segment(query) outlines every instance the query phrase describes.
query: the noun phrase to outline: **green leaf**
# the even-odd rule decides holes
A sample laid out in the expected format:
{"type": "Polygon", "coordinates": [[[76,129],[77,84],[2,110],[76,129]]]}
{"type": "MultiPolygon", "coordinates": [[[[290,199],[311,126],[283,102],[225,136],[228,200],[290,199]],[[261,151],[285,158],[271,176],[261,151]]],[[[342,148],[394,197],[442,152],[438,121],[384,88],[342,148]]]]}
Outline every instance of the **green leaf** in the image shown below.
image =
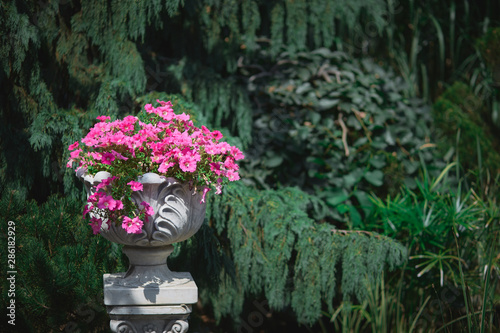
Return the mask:
{"type": "Polygon", "coordinates": [[[348,199],[349,197],[345,190],[338,190],[336,191],[330,193],[332,193],[326,200],[326,202],[330,205],[334,207],[338,205],[348,199]]]}
{"type": "Polygon", "coordinates": [[[317,104],[317,106],[318,110],[322,111],[330,109],[339,104],[340,100],[338,99],[330,99],[324,98],[320,100],[319,100],[317,104]]]}
{"type": "Polygon", "coordinates": [[[277,167],[282,164],[283,160],[283,157],[281,156],[274,156],[270,158],[265,160],[265,165],[270,168],[274,168],[277,167]]]}
{"type": "Polygon", "coordinates": [[[383,185],[383,179],[384,175],[382,171],[378,170],[374,170],[376,171],[368,171],[364,176],[365,179],[370,183],[375,186],[379,186],[383,185]]]}
{"type": "Polygon", "coordinates": [[[321,115],[317,112],[311,111],[310,113],[309,111],[310,120],[311,118],[311,123],[314,125],[318,125],[320,123],[321,119],[321,115]]]}
{"type": "Polygon", "coordinates": [[[386,166],[386,160],[385,156],[381,155],[374,155],[370,160],[370,164],[377,169],[381,169],[386,166]]]}
{"type": "Polygon", "coordinates": [[[358,190],[357,190],[353,192],[353,196],[356,198],[359,203],[361,209],[364,211],[365,215],[369,215],[370,212],[373,206],[373,203],[369,196],[366,192],[358,190]]]}
{"type": "Polygon", "coordinates": [[[310,88],[312,88],[310,83],[308,82],[306,82],[297,87],[297,88],[295,92],[297,94],[302,94],[307,91],[312,89],[310,88]]]}
{"type": "Polygon", "coordinates": [[[336,207],[337,211],[341,214],[344,214],[349,211],[351,206],[350,206],[346,204],[341,204],[336,207]]]}
{"type": "Polygon", "coordinates": [[[357,227],[361,225],[362,224],[362,220],[361,216],[355,206],[349,205],[349,210],[350,216],[353,226],[353,227],[357,227]]]}
{"type": "Polygon", "coordinates": [[[350,188],[359,182],[363,175],[363,169],[359,168],[357,168],[350,173],[343,177],[344,185],[346,188],[350,188]]]}

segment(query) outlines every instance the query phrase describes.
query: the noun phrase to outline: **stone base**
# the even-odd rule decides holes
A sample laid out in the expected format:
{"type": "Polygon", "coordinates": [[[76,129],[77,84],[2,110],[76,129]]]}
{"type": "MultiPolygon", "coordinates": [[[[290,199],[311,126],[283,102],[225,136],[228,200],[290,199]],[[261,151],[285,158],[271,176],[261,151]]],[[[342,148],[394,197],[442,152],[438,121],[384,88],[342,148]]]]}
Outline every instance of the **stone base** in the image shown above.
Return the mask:
{"type": "Polygon", "coordinates": [[[151,283],[144,285],[132,287],[120,285],[114,282],[120,279],[125,273],[117,273],[113,274],[104,274],[103,278],[104,286],[104,305],[166,305],[193,304],[197,302],[198,298],[198,289],[190,273],[176,273],[177,279],[170,284],[164,284],[151,283]]]}
{"type": "Polygon", "coordinates": [[[103,278],[104,284],[104,302],[111,320],[110,325],[112,332],[127,333],[186,333],[189,326],[187,320],[192,310],[191,304],[195,304],[198,299],[198,289],[190,273],[176,273],[176,280],[169,284],[150,283],[132,287],[119,284],[115,281],[122,279],[125,273],[117,273],[115,274],[104,274],[103,278]]]}
{"type": "Polygon", "coordinates": [[[107,308],[110,319],[110,327],[112,332],[127,333],[187,333],[189,326],[187,320],[191,311],[191,305],[183,305],[179,306],[108,306],[107,308]]]}

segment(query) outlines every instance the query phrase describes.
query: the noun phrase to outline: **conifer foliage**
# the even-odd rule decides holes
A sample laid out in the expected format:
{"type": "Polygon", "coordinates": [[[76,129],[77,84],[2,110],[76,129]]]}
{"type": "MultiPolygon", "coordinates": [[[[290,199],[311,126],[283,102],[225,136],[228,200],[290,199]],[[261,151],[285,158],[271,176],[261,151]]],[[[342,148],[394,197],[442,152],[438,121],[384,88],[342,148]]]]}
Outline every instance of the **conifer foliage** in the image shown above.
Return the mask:
{"type": "Polygon", "coordinates": [[[321,317],[324,306],[331,311],[334,307],[336,296],[348,300],[363,300],[367,298],[367,286],[379,279],[384,268],[392,270],[403,263],[407,256],[407,249],[390,238],[367,232],[337,230],[328,223],[317,224],[312,216],[321,216],[326,209],[320,200],[296,188],[260,191],[236,183],[231,185],[222,197],[214,197],[207,209],[207,218],[211,231],[205,230],[196,235],[193,243],[188,242],[179,253],[196,256],[204,252],[204,259],[211,267],[197,268],[195,262],[184,258],[175,264],[192,261],[194,265],[183,266],[203,279],[202,284],[209,283],[200,289],[202,303],[211,302],[217,322],[223,317],[238,318],[244,307],[245,300],[265,296],[272,311],[280,311],[291,307],[299,323],[312,325],[321,317]],[[219,275],[221,280],[215,288],[208,287],[214,276],[219,275]],[[207,250],[206,243],[212,244],[207,250]]]}
{"type": "MultiPolygon", "coordinates": [[[[108,318],[103,302],[102,283],[102,274],[107,271],[123,271],[125,267],[120,248],[115,244],[92,235],[87,224],[79,211],[82,205],[79,201],[52,195],[42,206],[33,201],[27,202],[14,190],[0,200],[1,235],[7,234],[7,221],[15,221],[16,258],[15,263],[17,272],[15,293],[16,315],[15,327],[9,326],[4,319],[0,324],[3,332],[10,332],[13,327],[19,332],[47,332],[106,331],[108,318]]],[[[7,256],[2,255],[0,261],[2,267],[7,267],[7,256]]],[[[2,275],[2,290],[8,290],[6,278],[2,275]]],[[[8,304],[7,292],[2,292],[2,304],[8,304]]],[[[3,248],[7,249],[6,238],[1,237],[0,244],[3,248]]]]}

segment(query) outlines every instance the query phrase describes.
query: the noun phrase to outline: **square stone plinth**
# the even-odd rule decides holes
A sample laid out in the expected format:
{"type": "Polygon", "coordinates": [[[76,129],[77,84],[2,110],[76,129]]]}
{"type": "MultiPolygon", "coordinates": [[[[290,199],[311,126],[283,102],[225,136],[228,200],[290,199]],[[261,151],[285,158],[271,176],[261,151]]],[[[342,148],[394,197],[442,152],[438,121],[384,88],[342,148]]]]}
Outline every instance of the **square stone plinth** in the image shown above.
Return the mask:
{"type": "Polygon", "coordinates": [[[198,300],[198,289],[190,273],[177,273],[182,275],[182,279],[168,283],[159,284],[155,283],[146,284],[145,286],[126,286],[120,285],[119,281],[124,273],[118,273],[114,274],[103,274],[104,290],[104,304],[108,306],[123,305],[167,305],[190,304],[195,304],[198,300]]]}

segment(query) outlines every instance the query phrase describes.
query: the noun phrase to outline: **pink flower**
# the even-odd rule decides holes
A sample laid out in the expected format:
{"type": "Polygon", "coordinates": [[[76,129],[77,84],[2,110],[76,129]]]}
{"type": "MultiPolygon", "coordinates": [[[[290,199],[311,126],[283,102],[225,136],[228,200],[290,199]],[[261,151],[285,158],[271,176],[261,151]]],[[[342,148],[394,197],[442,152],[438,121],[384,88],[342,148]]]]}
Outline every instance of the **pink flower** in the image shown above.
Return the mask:
{"type": "Polygon", "coordinates": [[[100,120],[102,122],[107,122],[105,121],[112,119],[108,116],[98,116],[96,119],[100,120]]]}
{"type": "Polygon", "coordinates": [[[236,147],[231,147],[230,152],[233,156],[235,160],[240,160],[244,158],[244,156],[240,150],[236,147]]]}
{"type": "Polygon", "coordinates": [[[203,125],[202,124],[201,129],[204,134],[212,136],[212,135],[209,129],[203,125]]]}
{"type": "Polygon", "coordinates": [[[67,168],[72,168],[73,164],[74,161],[71,159],[69,160],[68,161],[66,165],[67,168]]]}
{"type": "Polygon", "coordinates": [[[105,194],[99,191],[98,191],[88,197],[87,202],[92,203],[97,203],[102,196],[105,194]]]}
{"type": "Polygon", "coordinates": [[[99,190],[108,186],[112,183],[113,179],[114,180],[118,178],[114,176],[112,177],[110,177],[103,180],[96,186],[96,190],[99,190]]]}
{"type": "Polygon", "coordinates": [[[86,138],[88,137],[84,138],[81,141],[87,145],[85,146],[91,147],[95,146],[98,142],[97,140],[92,138],[86,138]]]}
{"type": "Polygon", "coordinates": [[[233,171],[231,170],[227,170],[226,175],[227,178],[231,181],[235,181],[240,179],[238,172],[233,171]]]}
{"type": "Polygon", "coordinates": [[[141,201],[141,205],[145,208],[145,215],[148,216],[152,216],[154,215],[154,211],[152,207],[147,202],[143,201],[142,203],[141,201]]]}
{"type": "Polygon", "coordinates": [[[174,166],[174,163],[172,162],[163,161],[159,167],[158,170],[158,172],[162,173],[166,173],[170,167],[174,166]]]}
{"type": "Polygon", "coordinates": [[[127,116],[123,119],[123,120],[121,124],[135,124],[138,120],[138,118],[133,116],[129,116],[131,115],[127,116]]]}
{"type": "Polygon", "coordinates": [[[217,131],[213,131],[212,133],[212,137],[216,140],[220,140],[223,136],[221,132],[216,130],[217,131]]]}
{"type": "Polygon", "coordinates": [[[201,204],[205,203],[205,199],[206,195],[210,189],[209,187],[204,187],[202,195],[202,200],[201,198],[200,204],[201,204]]]}
{"type": "Polygon", "coordinates": [[[97,207],[100,209],[104,209],[115,210],[116,204],[115,200],[112,198],[113,197],[108,195],[104,195],[98,198],[97,207]]]}
{"type": "Polygon", "coordinates": [[[185,114],[186,113],[183,113],[179,115],[175,115],[175,119],[183,121],[188,121],[190,118],[190,116],[185,114]]]}
{"type": "Polygon", "coordinates": [[[79,145],[79,143],[77,140],[75,143],[71,144],[68,148],[68,150],[72,150],[76,149],[79,145]]]}
{"type": "Polygon", "coordinates": [[[218,184],[215,186],[216,190],[215,194],[218,195],[220,195],[222,192],[222,185],[220,184],[218,184]]]}
{"type": "Polygon", "coordinates": [[[213,144],[211,145],[205,146],[205,152],[208,154],[212,155],[216,155],[220,153],[220,149],[217,145],[213,144]]]}
{"type": "Polygon", "coordinates": [[[102,220],[98,218],[92,217],[89,224],[92,228],[93,232],[94,235],[99,233],[101,228],[102,222],[102,220]]]}
{"type": "Polygon", "coordinates": [[[197,152],[193,151],[188,147],[187,147],[177,154],[177,155],[179,159],[179,165],[181,169],[185,172],[196,172],[197,162],[201,160],[200,156],[197,152]]]}
{"type": "Polygon", "coordinates": [[[132,220],[129,216],[125,216],[123,217],[122,228],[124,229],[128,232],[126,233],[131,233],[138,234],[142,232],[143,221],[138,218],[139,217],[134,217],[132,220]]]}
{"type": "Polygon", "coordinates": [[[220,164],[218,163],[210,163],[210,170],[214,172],[216,173],[214,174],[221,175],[221,173],[220,164]]]}
{"type": "Polygon", "coordinates": [[[99,161],[102,159],[102,155],[101,153],[91,152],[90,151],[90,156],[96,160],[99,161]]]}
{"type": "Polygon", "coordinates": [[[114,156],[116,158],[122,160],[126,160],[124,161],[128,160],[128,158],[117,152],[113,150],[111,152],[114,156]]]}
{"type": "Polygon", "coordinates": [[[118,209],[118,204],[117,200],[112,199],[112,200],[109,201],[108,206],[107,208],[111,211],[114,211],[118,209]]]}
{"type": "Polygon", "coordinates": [[[224,167],[227,169],[239,170],[239,166],[238,165],[234,163],[234,159],[231,157],[227,157],[224,163],[224,167]]]}
{"type": "Polygon", "coordinates": [[[93,210],[93,205],[91,204],[86,204],[84,207],[83,213],[83,217],[84,219],[86,215],[93,210]]]}
{"type": "Polygon", "coordinates": [[[171,101],[166,101],[168,102],[161,101],[157,99],[157,102],[163,106],[167,106],[172,107],[172,105],[171,101]]]}
{"type": "Polygon", "coordinates": [[[231,146],[226,142],[220,142],[222,143],[218,143],[217,146],[219,150],[219,153],[223,153],[223,154],[230,150],[231,148],[231,146]]]}
{"type": "Polygon", "coordinates": [[[70,158],[72,159],[79,158],[80,156],[80,152],[82,152],[82,150],[80,149],[78,149],[70,153],[70,158]]]}
{"type": "Polygon", "coordinates": [[[115,200],[115,205],[116,203],[115,210],[122,210],[124,207],[123,202],[120,200],[115,200]]]}
{"type": "Polygon", "coordinates": [[[142,191],[143,189],[143,184],[139,182],[135,181],[131,181],[126,185],[130,185],[131,189],[134,191],[142,191]]]}
{"type": "Polygon", "coordinates": [[[187,157],[182,157],[179,162],[179,165],[182,171],[187,172],[195,172],[197,164],[196,159],[190,156],[185,156],[187,157]]]}
{"type": "Polygon", "coordinates": [[[216,190],[215,194],[218,195],[220,195],[222,192],[222,184],[223,180],[222,178],[218,178],[217,180],[217,184],[215,186],[216,190]]]}
{"type": "Polygon", "coordinates": [[[102,154],[102,157],[101,162],[104,164],[111,165],[111,163],[115,160],[115,156],[111,153],[110,152],[106,152],[102,154]]]}

